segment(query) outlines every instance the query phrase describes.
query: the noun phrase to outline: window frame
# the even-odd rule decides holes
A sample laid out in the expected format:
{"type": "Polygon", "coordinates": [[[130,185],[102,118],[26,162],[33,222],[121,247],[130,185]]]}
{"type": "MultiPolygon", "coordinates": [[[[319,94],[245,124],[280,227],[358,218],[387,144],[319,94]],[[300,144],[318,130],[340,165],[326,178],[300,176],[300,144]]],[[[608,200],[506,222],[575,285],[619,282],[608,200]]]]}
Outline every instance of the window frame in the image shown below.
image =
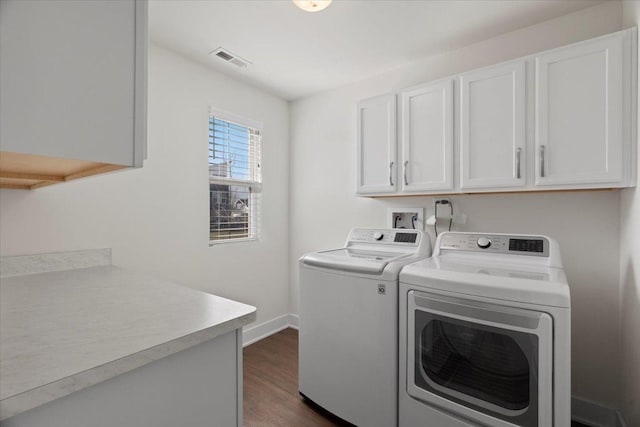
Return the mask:
{"type": "MultiPolygon", "coordinates": [[[[210,122],[212,118],[228,122],[260,132],[260,145],[257,158],[258,167],[260,171],[260,176],[258,181],[238,179],[225,179],[213,180],[209,172],[209,154],[207,157],[207,174],[209,178],[209,197],[211,197],[211,184],[243,186],[247,188],[251,202],[248,221],[249,234],[253,230],[253,235],[245,237],[218,239],[212,240],[210,236],[211,230],[209,228],[209,247],[225,244],[242,243],[260,241],[260,225],[262,212],[260,206],[261,202],[263,165],[262,164],[262,148],[263,126],[261,122],[223,111],[214,109],[210,107],[207,122],[207,152],[209,153],[210,139],[208,131],[210,122]]],[[[209,216],[209,224],[211,221],[211,210],[209,216]]]]}

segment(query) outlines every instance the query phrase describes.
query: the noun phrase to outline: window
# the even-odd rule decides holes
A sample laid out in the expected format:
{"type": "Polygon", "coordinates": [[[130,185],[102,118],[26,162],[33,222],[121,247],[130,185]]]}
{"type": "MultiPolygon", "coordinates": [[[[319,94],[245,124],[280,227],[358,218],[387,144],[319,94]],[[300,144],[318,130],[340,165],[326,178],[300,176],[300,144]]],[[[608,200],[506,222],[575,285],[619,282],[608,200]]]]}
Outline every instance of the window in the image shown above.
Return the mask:
{"type": "Polygon", "coordinates": [[[252,124],[246,120],[219,113],[212,113],[209,117],[209,182],[210,224],[209,235],[211,243],[256,239],[259,231],[259,197],[261,190],[261,130],[259,125],[252,124]]]}

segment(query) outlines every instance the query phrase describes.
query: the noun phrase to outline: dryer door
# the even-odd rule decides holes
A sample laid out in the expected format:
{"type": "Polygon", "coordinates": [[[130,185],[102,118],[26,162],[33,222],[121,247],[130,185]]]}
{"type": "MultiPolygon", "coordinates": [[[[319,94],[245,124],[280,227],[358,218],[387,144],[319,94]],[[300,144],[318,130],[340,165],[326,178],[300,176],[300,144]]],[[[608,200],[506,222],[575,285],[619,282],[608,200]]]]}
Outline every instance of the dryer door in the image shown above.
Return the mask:
{"type": "Polygon", "coordinates": [[[413,397],[478,422],[495,426],[528,426],[552,425],[552,318],[548,314],[413,291],[408,293],[408,307],[407,392],[413,397]]]}

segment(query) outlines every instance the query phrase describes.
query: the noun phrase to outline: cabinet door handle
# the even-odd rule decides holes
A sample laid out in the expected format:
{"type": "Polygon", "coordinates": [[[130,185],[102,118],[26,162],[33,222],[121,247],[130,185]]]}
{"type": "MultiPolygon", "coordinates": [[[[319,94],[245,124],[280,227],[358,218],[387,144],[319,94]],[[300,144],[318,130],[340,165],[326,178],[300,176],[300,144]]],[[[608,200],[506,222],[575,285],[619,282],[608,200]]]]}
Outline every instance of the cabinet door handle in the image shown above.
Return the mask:
{"type": "Polygon", "coordinates": [[[390,162],[389,171],[389,180],[390,186],[393,186],[394,184],[392,175],[394,162],[392,161],[390,162]]]}
{"type": "Polygon", "coordinates": [[[541,145],[540,148],[540,175],[541,177],[545,177],[545,145],[541,145]]]}
{"type": "Polygon", "coordinates": [[[403,171],[404,177],[404,182],[405,186],[408,185],[409,185],[407,177],[407,167],[409,162],[408,160],[404,162],[404,173],[403,171]]]}
{"type": "Polygon", "coordinates": [[[521,154],[522,150],[521,148],[517,148],[516,153],[516,178],[519,179],[521,178],[521,154]]]}

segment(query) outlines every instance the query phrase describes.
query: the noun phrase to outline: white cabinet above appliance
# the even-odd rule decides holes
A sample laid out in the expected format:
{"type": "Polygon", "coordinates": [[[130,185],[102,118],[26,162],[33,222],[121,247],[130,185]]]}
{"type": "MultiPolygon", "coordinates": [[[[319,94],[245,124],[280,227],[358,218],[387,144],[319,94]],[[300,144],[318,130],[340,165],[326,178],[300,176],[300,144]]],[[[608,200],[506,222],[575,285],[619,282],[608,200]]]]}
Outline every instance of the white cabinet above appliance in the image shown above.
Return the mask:
{"type": "Polygon", "coordinates": [[[526,102],[525,98],[526,84],[525,78],[526,60],[519,60],[462,74],[459,78],[460,86],[460,189],[508,187],[521,187],[525,185],[525,171],[526,119],[525,112],[526,102]]]}
{"type": "Polygon", "coordinates": [[[588,185],[626,186],[629,180],[629,167],[624,161],[630,157],[630,134],[631,110],[626,97],[631,93],[632,87],[629,58],[631,47],[629,32],[620,32],[615,34],[543,53],[535,57],[535,92],[536,96],[535,115],[535,139],[536,167],[535,182],[537,186],[588,185]]]}
{"type": "Polygon", "coordinates": [[[400,162],[402,166],[401,187],[403,192],[416,192],[450,190],[454,189],[453,172],[453,138],[454,134],[453,123],[453,78],[443,80],[407,89],[401,92],[401,105],[400,110],[402,139],[400,155],[400,162]]]}
{"type": "Polygon", "coordinates": [[[559,191],[632,187],[636,185],[636,173],[637,28],[630,29],[471,71],[399,91],[401,102],[397,110],[401,122],[397,164],[395,138],[395,94],[361,101],[358,111],[358,195],[397,196],[532,191],[559,191]]]}
{"type": "Polygon", "coordinates": [[[359,194],[375,194],[394,193],[397,188],[396,135],[396,94],[390,94],[367,99],[358,103],[357,112],[357,190],[359,194]]]}

